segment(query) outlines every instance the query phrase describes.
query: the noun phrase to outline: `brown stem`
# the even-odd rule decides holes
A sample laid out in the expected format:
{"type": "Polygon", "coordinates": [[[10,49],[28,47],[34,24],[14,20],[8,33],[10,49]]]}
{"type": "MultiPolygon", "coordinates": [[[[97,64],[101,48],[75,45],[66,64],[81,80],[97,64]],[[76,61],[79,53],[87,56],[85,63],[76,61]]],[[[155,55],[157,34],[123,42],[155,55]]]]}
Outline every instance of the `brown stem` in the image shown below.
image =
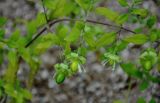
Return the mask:
{"type": "MultiPolygon", "coordinates": [[[[93,23],[94,24],[98,24],[102,25],[109,26],[117,28],[121,28],[121,29],[135,34],[135,32],[126,28],[120,26],[114,25],[107,23],[97,21],[93,20],[91,20],[87,19],[85,22],[93,23]]],[[[77,19],[73,19],[63,18],[65,19],[61,19],[53,20],[48,22],[49,27],[50,27],[57,23],[65,21],[79,21],[83,22],[83,20],[77,19]]],[[[36,37],[32,37],[34,38],[26,44],[25,48],[29,47],[41,34],[42,36],[42,32],[43,34],[47,29],[47,27],[45,26],[34,36],[36,37]]]]}

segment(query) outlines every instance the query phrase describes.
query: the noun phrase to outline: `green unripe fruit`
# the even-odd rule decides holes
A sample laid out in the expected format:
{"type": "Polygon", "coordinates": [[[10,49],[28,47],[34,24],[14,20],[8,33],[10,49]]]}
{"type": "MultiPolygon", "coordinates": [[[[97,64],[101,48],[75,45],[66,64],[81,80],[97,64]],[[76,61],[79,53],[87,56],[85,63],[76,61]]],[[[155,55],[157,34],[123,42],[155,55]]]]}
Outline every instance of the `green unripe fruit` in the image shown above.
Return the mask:
{"type": "Polygon", "coordinates": [[[143,65],[144,69],[148,71],[150,71],[152,68],[152,62],[150,61],[145,61],[143,65]]]}
{"type": "Polygon", "coordinates": [[[142,66],[145,70],[150,71],[155,64],[156,64],[158,59],[157,56],[156,52],[152,49],[149,49],[147,50],[141,54],[140,58],[140,62],[142,66]]]}
{"type": "Polygon", "coordinates": [[[78,70],[78,62],[76,61],[72,63],[71,66],[71,71],[73,72],[77,72],[78,70]]]}
{"type": "Polygon", "coordinates": [[[63,73],[57,73],[55,77],[56,83],[59,84],[63,83],[65,79],[65,74],[63,73]]]}

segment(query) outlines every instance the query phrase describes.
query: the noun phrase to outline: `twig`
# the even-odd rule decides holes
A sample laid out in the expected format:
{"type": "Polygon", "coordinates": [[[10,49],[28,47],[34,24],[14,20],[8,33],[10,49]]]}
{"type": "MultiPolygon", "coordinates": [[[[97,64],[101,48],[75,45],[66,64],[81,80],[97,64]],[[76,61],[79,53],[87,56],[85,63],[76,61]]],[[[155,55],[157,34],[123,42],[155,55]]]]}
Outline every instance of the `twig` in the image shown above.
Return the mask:
{"type": "Polygon", "coordinates": [[[45,17],[47,24],[49,21],[49,20],[47,16],[47,13],[45,12],[47,12],[44,5],[44,0],[41,0],[42,2],[43,9],[45,17]]]}
{"type": "Polygon", "coordinates": [[[41,0],[43,9],[46,22],[47,25],[46,26],[49,32],[51,32],[51,30],[49,24],[49,18],[48,18],[46,9],[44,4],[44,0],[41,0]]]}
{"type": "MultiPolygon", "coordinates": [[[[86,23],[87,22],[95,24],[98,24],[102,25],[109,26],[117,28],[121,28],[121,29],[135,34],[135,32],[126,28],[120,26],[114,25],[107,23],[97,21],[88,19],[86,19],[86,23]]],[[[57,23],[65,21],[78,21],[85,22],[83,20],[77,19],[73,19],[63,18],[65,19],[61,19],[53,20],[48,22],[49,27],[50,27],[57,23]]],[[[34,38],[26,44],[25,48],[29,47],[40,35],[43,35],[41,34],[47,30],[46,24],[35,36],[36,37],[32,37],[34,38]]]]}

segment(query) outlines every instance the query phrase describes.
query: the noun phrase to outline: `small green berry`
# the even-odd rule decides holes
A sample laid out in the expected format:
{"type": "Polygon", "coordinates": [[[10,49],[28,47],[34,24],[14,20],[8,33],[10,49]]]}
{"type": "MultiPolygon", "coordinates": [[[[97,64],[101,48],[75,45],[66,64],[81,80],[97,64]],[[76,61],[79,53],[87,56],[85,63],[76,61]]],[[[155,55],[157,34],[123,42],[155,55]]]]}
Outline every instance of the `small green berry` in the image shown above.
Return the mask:
{"type": "Polygon", "coordinates": [[[145,63],[143,65],[144,69],[148,71],[150,71],[152,68],[152,62],[150,61],[145,61],[145,63]]]}
{"type": "Polygon", "coordinates": [[[65,74],[63,73],[57,73],[55,77],[56,83],[59,84],[63,83],[65,79],[65,74]]]}
{"type": "Polygon", "coordinates": [[[76,61],[72,63],[71,66],[71,71],[74,72],[74,73],[78,71],[78,62],[76,61]]]}

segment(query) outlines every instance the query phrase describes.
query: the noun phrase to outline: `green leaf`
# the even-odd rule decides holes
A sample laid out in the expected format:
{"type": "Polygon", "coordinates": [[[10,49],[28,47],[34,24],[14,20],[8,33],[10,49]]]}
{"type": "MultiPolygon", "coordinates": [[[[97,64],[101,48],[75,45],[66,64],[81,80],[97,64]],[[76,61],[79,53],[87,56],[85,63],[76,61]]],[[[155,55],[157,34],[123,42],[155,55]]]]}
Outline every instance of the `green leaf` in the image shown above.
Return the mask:
{"type": "Polygon", "coordinates": [[[70,44],[71,46],[70,42],[66,42],[65,47],[64,54],[67,55],[71,52],[71,49],[70,44]]]}
{"type": "Polygon", "coordinates": [[[14,32],[13,33],[10,37],[9,40],[12,41],[17,41],[19,39],[20,35],[20,30],[18,29],[14,32]]]}
{"type": "Polygon", "coordinates": [[[0,29],[0,40],[4,38],[5,32],[5,30],[4,29],[0,29]]]}
{"type": "Polygon", "coordinates": [[[21,36],[18,40],[17,43],[18,44],[20,45],[17,45],[17,49],[18,47],[19,49],[23,47],[25,47],[25,46],[28,42],[26,38],[26,37],[21,36]]]}
{"type": "Polygon", "coordinates": [[[152,29],[154,30],[151,30],[149,34],[150,34],[149,37],[150,41],[153,42],[158,41],[156,40],[160,39],[160,30],[156,29],[152,29]]]}
{"type": "Polygon", "coordinates": [[[135,35],[128,36],[124,38],[124,41],[131,43],[138,44],[138,45],[143,44],[147,42],[148,38],[146,35],[142,34],[133,34],[135,35]]]}
{"type": "Polygon", "coordinates": [[[19,68],[18,61],[18,57],[20,56],[17,55],[17,51],[13,50],[10,50],[8,54],[8,60],[9,62],[8,67],[5,74],[5,80],[10,83],[14,83],[16,79],[17,75],[17,72],[19,68]]]}
{"type": "Polygon", "coordinates": [[[27,87],[30,88],[32,87],[33,81],[35,77],[35,76],[37,73],[39,69],[40,63],[40,59],[36,56],[32,56],[32,58],[30,62],[29,61],[30,70],[29,77],[27,83],[27,87]]]}
{"type": "Polygon", "coordinates": [[[119,15],[118,13],[108,8],[103,7],[100,7],[96,8],[96,13],[100,14],[100,15],[104,16],[108,19],[112,21],[115,21],[116,19],[119,15]]]}
{"type": "Polygon", "coordinates": [[[87,48],[83,47],[79,47],[78,50],[79,55],[85,56],[87,53],[87,48]]]}
{"type": "Polygon", "coordinates": [[[139,99],[138,97],[137,103],[146,103],[145,99],[141,97],[139,99]]]}
{"type": "Polygon", "coordinates": [[[129,15],[127,14],[123,14],[117,17],[119,18],[116,19],[116,23],[120,25],[125,23],[128,19],[129,15]]]}
{"type": "Polygon", "coordinates": [[[0,58],[0,65],[3,63],[4,59],[4,53],[5,53],[3,49],[0,49],[0,55],[1,53],[0,58]]]}
{"type": "Polygon", "coordinates": [[[18,94],[17,89],[16,91],[13,84],[11,84],[8,83],[4,85],[5,93],[10,96],[14,98],[18,97],[18,94]]]}
{"type": "Polygon", "coordinates": [[[38,13],[36,19],[35,19],[31,21],[26,22],[27,34],[26,38],[27,38],[28,41],[32,39],[33,35],[37,33],[38,28],[45,24],[46,22],[45,16],[44,13],[38,13]]]}
{"type": "Polygon", "coordinates": [[[100,48],[100,47],[109,45],[110,44],[114,42],[116,37],[116,34],[113,32],[105,34],[99,38],[96,42],[96,47],[100,48]]]}
{"type": "Polygon", "coordinates": [[[85,33],[84,38],[85,42],[92,48],[94,48],[96,45],[96,40],[95,42],[93,34],[88,32],[89,33],[85,33]]]}
{"type": "Polygon", "coordinates": [[[128,45],[128,43],[124,41],[119,42],[116,46],[116,52],[119,52],[125,49],[128,45]]]}
{"type": "Polygon", "coordinates": [[[8,40],[7,45],[12,48],[16,48],[18,46],[17,43],[18,39],[19,41],[20,35],[20,30],[17,29],[14,33],[13,31],[13,33],[8,40]]]}
{"type": "Polygon", "coordinates": [[[69,42],[76,42],[79,38],[81,34],[81,32],[84,26],[84,23],[80,22],[77,22],[73,28],[70,34],[68,34],[70,35],[66,37],[65,40],[69,42]]]}
{"type": "Polygon", "coordinates": [[[36,52],[31,48],[21,48],[19,51],[21,57],[29,64],[30,68],[29,79],[27,81],[27,87],[30,88],[32,86],[33,80],[39,68],[40,63],[40,59],[34,55],[32,54],[34,54],[33,51],[36,52]]]}
{"type": "Polygon", "coordinates": [[[65,12],[65,9],[64,9],[66,5],[66,0],[59,0],[59,1],[56,6],[58,7],[54,10],[54,15],[53,13],[54,17],[56,17],[64,16],[65,12]]]}
{"type": "Polygon", "coordinates": [[[147,79],[148,80],[153,82],[154,83],[160,83],[160,79],[157,77],[153,76],[147,72],[144,72],[147,79]]]}
{"type": "Polygon", "coordinates": [[[20,93],[21,93],[22,96],[23,94],[23,98],[30,100],[32,99],[32,95],[29,91],[25,89],[21,89],[20,93]]]}
{"type": "Polygon", "coordinates": [[[35,46],[34,44],[34,49],[33,49],[35,54],[39,55],[40,54],[41,54],[47,50],[49,48],[55,44],[59,42],[59,41],[58,37],[54,34],[49,33],[49,34],[44,35],[42,36],[37,40],[35,46]]]}
{"type": "Polygon", "coordinates": [[[158,38],[158,37],[157,33],[151,33],[150,36],[150,40],[151,42],[155,42],[158,38]]]}
{"type": "Polygon", "coordinates": [[[31,53],[27,47],[27,49],[25,48],[20,48],[19,51],[20,56],[22,57],[24,61],[28,63],[32,60],[31,57],[31,53]]]}
{"type": "Polygon", "coordinates": [[[128,4],[127,0],[118,0],[118,2],[121,6],[125,7],[129,5],[128,4]]]}
{"type": "Polygon", "coordinates": [[[75,0],[78,5],[85,10],[88,10],[90,7],[92,3],[92,0],[75,0]]]}
{"type": "Polygon", "coordinates": [[[28,41],[32,39],[33,33],[34,35],[37,31],[36,21],[32,20],[34,21],[31,21],[26,23],[27,33],[26,37],[28,41]]]}
{"type": "Polygon", "coordinates": [[[145,9],[133,9],[132,14],[138,15],[144,18],[145,17],[148,15],[148,11],[145,9]]]}
{"type": "Polygon", "coordinates": [[[150,28],[154,26],[153,25],[157,22],[157,17],[155,16],[150,16],[147,21],[146,25],[150,28]]]}
{"type": "Polygon", "coordinates": [[[51,9],[53,9],[50,13],[50,19],[61,17],[65,16],[69,14],[75,9],[75,4],[74,6],[73,2],[64,0],[57,0],[53,3],[55,4],[52,4],[53,8],[51,9]]]}
{"type": "Polygon", "coordinates": [[[142,0],[132,0],[135,2],[133,3],[137,5],[142,3],[144,1],[142,0]]]}
{"type": "Polygon", "coordinates": [[[147,81],[142,81],[142,82],[139,86],[140,90],[143,91],[149,87],[149,82],[147,81]]]}
{"type": "Polygon", "coordinates": [[[69,31],[69,28],[68,27],[63,25],[59,25],[56,29],[56,35],[58,36],[60,40],[64,41],[64,39],[67,35],[69,31]]]}
{"type": "Polygon", "coordinates": [[[112,102],[114,103],[124,103],[120,100],[116,100],[114,101],[112,102]]]}
{"type": "Polygon", "coordinates": [[[7,19],[3,17],[0,17],[0,27],[2,27],[7,21],[7,19]]]}
{"type": "Polygon", "coordinates": [[[35,25],[37,28],[45,24],[46,23],[45,14],[43,13],[38,13],[38,14],[35,20],[35,25]]]}
{"type": "Polygon", "coordinates": [[[156,103],[156,102],[153,98],[148,102],[151,103],[156,103]]]}
{"type": "Polygon", "coordinates": [[[49,9],[54,9],[52,10],[56,9],[57,5],[57,4],[59,0],[42,0],[44,1],[44,5],[49,9]]]}
{"type": "Polygon", "coordinates": [[[143,75],[142,72],[137,69],[134,64],[128,63],[126,64],[121,64],[121,68],[130,76],[132,76],[138,78],[142,78],[143,75]]]}

